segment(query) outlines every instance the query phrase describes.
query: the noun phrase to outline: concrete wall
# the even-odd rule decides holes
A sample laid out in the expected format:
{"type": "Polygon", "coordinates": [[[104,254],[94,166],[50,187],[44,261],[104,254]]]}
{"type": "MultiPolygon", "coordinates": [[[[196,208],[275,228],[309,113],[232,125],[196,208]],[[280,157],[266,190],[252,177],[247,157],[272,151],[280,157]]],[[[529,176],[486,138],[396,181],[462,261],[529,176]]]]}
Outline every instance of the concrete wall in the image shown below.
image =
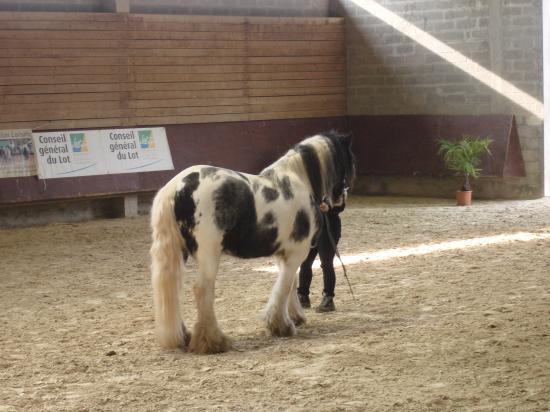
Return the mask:
{"type": "MultiPolygon", "coordinates": [[[[495,197],[537,197],[542,195],[543,165],[543,124],[541,119],[466,73],[349,0],[332,0],[331,15],[347,17],[347,69],[348,115],[412,114],[516,114],[521,145],[527,172],[527,178],[479,180],[475,185],[491,185],[489,192],[495,197]]],[[[501,77],[541,102],[543,90],[542,73],[542,0],[378,0],[377,3],[501,77]]],[[[399,193],[400,189],[392,190],[392,184],[389,180],[385,186],[388,192],[399,193]]],[[[434,183],[428,180],[426,186],[434,183]]],[[[423,194],[429,191],[419,189],[423,194]]]]}
{"type": "MultiPolygon", "coordinates": [[[[545,107],[545,118],[550,120],[550,2],[548,1],[543,2],[543,36],[544,42],[543,46],[544,68],[544,101],[546,102],[545,107]]],[[[544,167],[545,183],[544,192],[545,196],[550,196],[550,121],[546,121],[544,125],[544,146],[545,150],[544,155],[544,167]]]]}

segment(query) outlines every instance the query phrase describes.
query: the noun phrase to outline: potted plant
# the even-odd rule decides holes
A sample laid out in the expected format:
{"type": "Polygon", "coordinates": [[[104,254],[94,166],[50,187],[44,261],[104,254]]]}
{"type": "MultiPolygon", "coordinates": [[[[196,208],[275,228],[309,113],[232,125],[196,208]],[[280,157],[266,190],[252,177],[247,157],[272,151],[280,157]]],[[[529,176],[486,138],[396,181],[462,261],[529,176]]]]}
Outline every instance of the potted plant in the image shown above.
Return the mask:
{"type": "Polygon", "coordinates": [[[462,206],[471,204],[471,198],[472,192],[469,179],[470,177],[477,178],[481,169],[477,168],[480,162],[481,156],[485,153],[491,154],[488,148],[493,139],[470,136],[464,136],[459,141],[453,141],[442,139],[438,140],[439,147],[438,154],[442,156],[446,166],[448,169],[464,176],[464,181],[462,187],[456,192],[457,205],[462,206]]]}

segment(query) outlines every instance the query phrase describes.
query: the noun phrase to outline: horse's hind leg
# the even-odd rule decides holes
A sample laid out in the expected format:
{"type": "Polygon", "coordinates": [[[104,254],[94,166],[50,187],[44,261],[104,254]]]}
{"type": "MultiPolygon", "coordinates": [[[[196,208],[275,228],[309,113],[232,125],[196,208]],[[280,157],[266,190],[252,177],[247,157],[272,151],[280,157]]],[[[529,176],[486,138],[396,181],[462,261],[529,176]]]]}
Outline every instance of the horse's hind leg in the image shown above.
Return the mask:
{"type": "Polygon", "coordinates": [[[198,313],[197,322],[190,343],[190,350],[197,353],[218,353],[228,351],[231,347],[230,340],[223,334],[218,325],[214,310],[215,284],[219,263],[220,255],[220,251],[208,251],[200,246],[196,256],[199,270],[199,276],[194,286],[194,290],[198,313]]]}
{"type": "Polygon", "coordinates": [[[189,344],[191,336],[186,327],[181,317],[179,304],[179,293],[181,280],[182,264],[174,259],[171,263],[168,259],[164,259],[155,252],[152,255],[152,280],[154,300],[157,337],[161,346],[168,348],[174,348],[179,347],[183,349],[187,348],[189,344]]]}
{"type": "Polygon", "coordinates": [[[295,285],[296,272],[302,260],[294,256],[284,258],[278,258],[277,261],[279,268],[279,275],[273,289],[269,300],[265,310],[265,320],[268,333],[274,336],[293,336],[296,332],[295,324],[289,312],[289,301],[292,290],[295,285]]]}

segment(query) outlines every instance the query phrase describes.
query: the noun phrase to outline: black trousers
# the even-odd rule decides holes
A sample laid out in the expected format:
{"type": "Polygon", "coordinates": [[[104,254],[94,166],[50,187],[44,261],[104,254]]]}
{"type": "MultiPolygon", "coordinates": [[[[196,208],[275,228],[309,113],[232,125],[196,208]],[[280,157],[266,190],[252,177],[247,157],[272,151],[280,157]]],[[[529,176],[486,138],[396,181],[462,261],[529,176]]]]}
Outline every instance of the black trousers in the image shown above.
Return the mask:
{"type": "MultiPolygon", "coordinates": [[[[308,296],[310,292],[310,287],[312,280],[312,264],[318,253],[320,258],[324,284],[323,293],[328,296],[334,296],[336,278],[333,264],[333,260],[335,256],[335,251],[327,233],[326,226],[324,225],[318,240],[317,247],[311,249],[307,257],[301,265],[299,273],[299,280],[298,293],[302,295],[308,296]]],[[[338,213],[329,213],[327,215],[330,231],[334,240],[337,245],[341,235],[341,222],[338,213]]]]}

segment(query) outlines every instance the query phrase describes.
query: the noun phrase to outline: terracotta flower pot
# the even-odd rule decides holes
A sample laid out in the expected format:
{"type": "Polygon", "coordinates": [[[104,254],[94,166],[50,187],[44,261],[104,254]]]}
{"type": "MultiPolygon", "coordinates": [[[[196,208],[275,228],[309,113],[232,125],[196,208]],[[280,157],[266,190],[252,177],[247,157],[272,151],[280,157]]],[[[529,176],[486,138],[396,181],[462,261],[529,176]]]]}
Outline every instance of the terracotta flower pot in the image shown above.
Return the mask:
{"type": "Polygon", "coordinates": [[[458,206],[467,206],[471,205],[472,191],[460,191],[460,190],[456,192],[457,207],[458,206]]]}

